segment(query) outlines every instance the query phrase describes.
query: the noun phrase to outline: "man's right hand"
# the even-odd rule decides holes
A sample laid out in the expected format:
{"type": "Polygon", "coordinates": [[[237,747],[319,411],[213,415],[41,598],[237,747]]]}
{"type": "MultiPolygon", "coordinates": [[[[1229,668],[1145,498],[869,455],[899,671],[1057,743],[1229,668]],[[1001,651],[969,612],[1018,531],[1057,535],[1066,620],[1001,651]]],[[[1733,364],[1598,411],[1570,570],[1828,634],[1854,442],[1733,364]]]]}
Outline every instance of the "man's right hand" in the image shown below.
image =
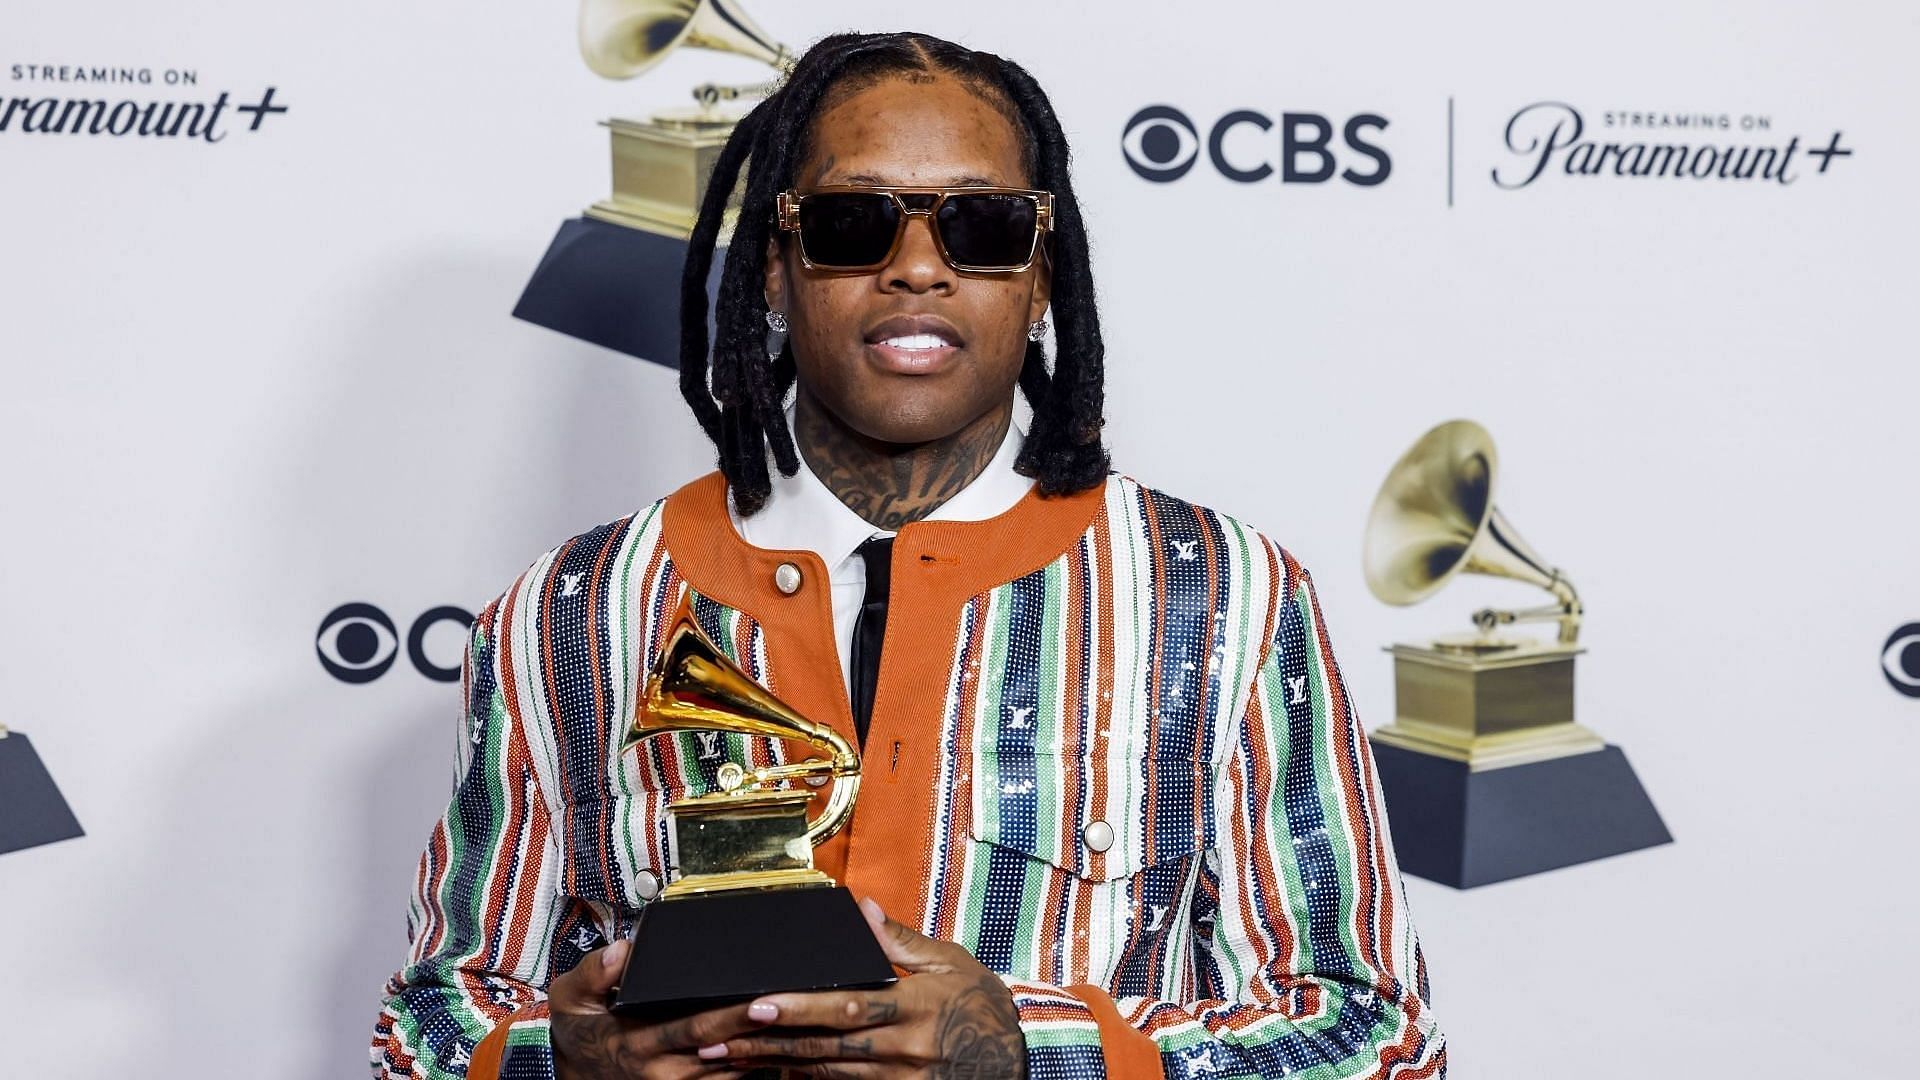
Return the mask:
{"type": "Polygon", "coordinates": [[[609,993],[618,982],[627,958],[628,943],[621,941],[587,954],[574,969],[554,979],[549,988],[550,1034],[558,1080],[683,1080],[690,1077],[739,1078],[743,1071],[716,1066],[697,1057],[697,1049],[767,1027],[749,1016],[747,1002],[660,1023],[645,1023],[614,1016],[608,1009],[609,993]]]}

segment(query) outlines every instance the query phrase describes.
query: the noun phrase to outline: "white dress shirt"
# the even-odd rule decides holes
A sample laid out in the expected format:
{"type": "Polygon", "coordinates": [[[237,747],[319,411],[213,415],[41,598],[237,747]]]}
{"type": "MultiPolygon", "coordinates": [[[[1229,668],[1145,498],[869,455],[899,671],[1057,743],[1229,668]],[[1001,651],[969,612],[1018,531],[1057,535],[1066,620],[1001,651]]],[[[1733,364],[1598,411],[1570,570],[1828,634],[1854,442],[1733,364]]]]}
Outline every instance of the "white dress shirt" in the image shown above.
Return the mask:
{"type": "MultiPolygon", "coordinates": [[[[851,688],[851,643],[864,598],[866,579],[865,560],[858,555],[858,547],[870,538],[892,536],[894,532],[878,528],[849,508],[814,474],[802,456],[800,469],[790,478],[771,468],[771,494],[761,510],[743,520],[728,499],[728,510],[737,531],[751,545],[767,549],[812,551],[828,569],[836,643],[845,684],[851,688]]],[[[1013,470],[1025,435],[1012,423],[1001,444],[978,477],[926,516],[925,520],[976,521],[997,516],[1012,508],[1031,488],[1033,481],[1013,470]]],[[[786,419],[791,429],[793,412],[789,407],[786,419]]]]}

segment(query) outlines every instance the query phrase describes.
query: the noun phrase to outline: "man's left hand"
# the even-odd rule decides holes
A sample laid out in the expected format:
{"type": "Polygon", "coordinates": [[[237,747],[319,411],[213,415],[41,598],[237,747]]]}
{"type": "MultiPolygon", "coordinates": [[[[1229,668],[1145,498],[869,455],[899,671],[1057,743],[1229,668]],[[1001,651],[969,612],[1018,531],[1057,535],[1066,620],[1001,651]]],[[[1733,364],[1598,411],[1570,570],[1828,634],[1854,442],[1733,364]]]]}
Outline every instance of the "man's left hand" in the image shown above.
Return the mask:
{"type": "Polygon", "coordinates": [[[889,918],[870,897],[860,904],[890,962],[911,974],[883,990],[779,994],[758,998],[748,1009],[749,1018],[776,1028],[699,1049],[699,1058],[746,1067],[779,1066],[815,1076],[864,1079],[926,1077],[942,1080],[1023,1080],[1026,1073],[1025,1045],[1014,1003],[1005,983],[958,944],[931,939],[889,918]]]}

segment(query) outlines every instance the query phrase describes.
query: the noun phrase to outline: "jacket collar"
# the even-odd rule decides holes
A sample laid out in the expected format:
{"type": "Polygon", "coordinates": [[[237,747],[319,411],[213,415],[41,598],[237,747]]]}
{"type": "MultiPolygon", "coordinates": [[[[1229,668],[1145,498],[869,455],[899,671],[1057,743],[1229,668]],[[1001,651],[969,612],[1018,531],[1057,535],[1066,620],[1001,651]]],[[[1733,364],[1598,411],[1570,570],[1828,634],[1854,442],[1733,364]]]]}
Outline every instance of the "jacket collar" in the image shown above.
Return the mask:
{"type": "MultiPolygon", "coordinates": [[[[716,471],[694,480],[668,497],[663,513],[663,539],[682,576],[701,593],[764,621],[813,606],[794,598],[809,593],[819,598],[821,626],[831,625],[826,566],[819,552],[806,547],[778,548],[752,545],[734,525],[724,475],[716,471]],[[775,570],[789,562],[801,569],[803,588],[792,596],[782,594],[774,584],[775,570]]],[[[1104,505],[1106,484],[1075,493],[1044,497],[1034,485],[999,514],[974,520],[922,520],[906,524],[896,535],[896,566],[903,553],[937,572],[938,593],[961,601],[1048,565],[1084,534],[1104,505]]],[[[855,545],[874,532],[867,528],[855,545]]]]}

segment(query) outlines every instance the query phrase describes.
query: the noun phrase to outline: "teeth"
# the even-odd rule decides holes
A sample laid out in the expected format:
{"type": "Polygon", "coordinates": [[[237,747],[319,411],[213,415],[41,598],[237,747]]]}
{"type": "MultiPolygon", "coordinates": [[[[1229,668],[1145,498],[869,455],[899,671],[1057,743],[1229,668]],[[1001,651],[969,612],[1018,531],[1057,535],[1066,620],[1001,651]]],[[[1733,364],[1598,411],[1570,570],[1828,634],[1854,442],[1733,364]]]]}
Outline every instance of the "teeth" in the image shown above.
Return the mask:
{"type": "Polygon", "coordinates": [[[885,340],[883,344],[899,349],[908,350],[920,350],[936,348],[949,344],[944,338],[936,334],[923,333],[913,335],[893,337],[885,340]]]}

